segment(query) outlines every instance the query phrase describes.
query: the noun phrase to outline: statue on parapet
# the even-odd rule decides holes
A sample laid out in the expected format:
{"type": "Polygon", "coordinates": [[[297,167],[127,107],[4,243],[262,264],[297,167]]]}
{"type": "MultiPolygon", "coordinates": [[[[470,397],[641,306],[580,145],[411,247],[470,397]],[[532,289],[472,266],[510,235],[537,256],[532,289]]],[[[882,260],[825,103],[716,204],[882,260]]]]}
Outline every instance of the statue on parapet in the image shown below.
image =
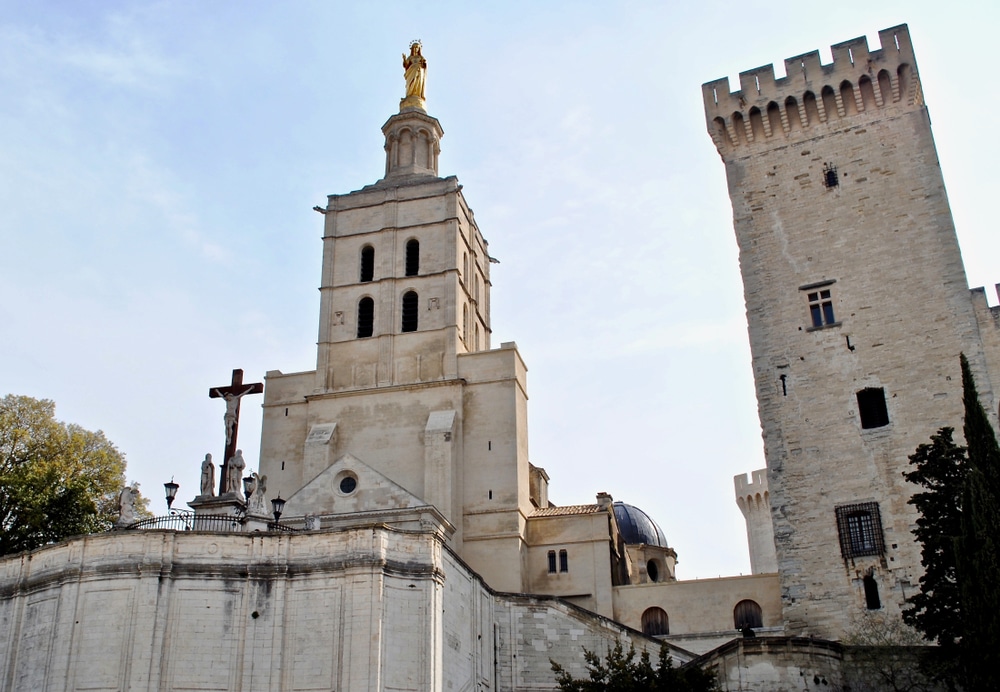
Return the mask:
{"type": "Polygon", "coordinates": [[[201,466],[201,471],[200,494],[203,496],[214,496],[215,492],[215,466],[212,460],[212,454],[206,454],[201,466]]]}
{"type": "Polygon", "coordinates": [[[131,486],[126,486],[119,492],[118,501],[119,516],[115,524],[118,528],[130,525],[136,521],[135,504],[138,491],[137,485],[133,483],[131,486]]]}
{"type": "Polygon", "coordinates": [[[400,108],[415,107],[423,109],[425,96],[426,69],[427,65],[426,60],[421,53],[422,45],[418,39],[410,43],[410,54],[402,56],[405,73],[406,89],[406,97],[400,101],[400,108]]]}
{"type": "Polygon", "coordinates": [[[229,460],[227,470],[228,472],[226,480],[226,492],[242,495],[242,474],[246,466],[241,450],[237,450],[235,456],[229,460]]]}
{"type": "Polygon", "coordinates": [[[248,502],[247,513],[259,516],[267,516],[266,499],[266,492],[267,488],[266,483],[267,479],[267,475],[259,475],[256,471],[251,474],[252,481],[251,485],[252,493],[248,502]]]}

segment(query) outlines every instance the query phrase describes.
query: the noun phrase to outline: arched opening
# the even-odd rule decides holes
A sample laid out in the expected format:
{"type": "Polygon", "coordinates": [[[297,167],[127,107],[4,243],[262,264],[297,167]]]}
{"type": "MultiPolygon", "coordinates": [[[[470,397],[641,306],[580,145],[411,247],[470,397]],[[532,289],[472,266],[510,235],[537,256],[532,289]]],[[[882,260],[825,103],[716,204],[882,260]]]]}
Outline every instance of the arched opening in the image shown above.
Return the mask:
{"type": "Polygon", "coordinates": [[[720,143],[728,145],[732,145],[724,120],[722,117],[717,117],[713,120],[720,143]]]}
{"type": "Polygon", "coordinates": [[[734,144],[738,145],[746,141],[746,131],[744,118],[741,112],[734,112],[732,118],[733,128],[736,136],[736,140],[734,144]]]}
{"type": "Polygon", "coordinates": [[[419,273],[420,263],[420,245],[418,239],[411,239],[406,243],[405,252],[405,276],[415,276],[419,273]]]}
{"type": "Polygon", "coordinates": [[[364,297],[358,302],[357,325],[357,338],[364,338],[373,336],[374,312],[374,300],[370,297],[364,297]]]}
{"type": "Polygon", "coordinates": [[[806,120],[803,124],[807,127],[810,125],[820,122],[820,118],[816,98],[814,93],[808,90],[803,96],[803,103],[805,110],[806,120]]]}
{"type": "Polygon", "coordinates": [[[480,339],[480,332],[478,323],[476,323],[474,330],[475,333],[474,338],[473,350],[478,351],[480,347],[479,345],[480,339]]]}
{"type": "Polygon", "coordinates": [[[904,63],[899,66],[897,70],[898,80],[898,88],[899,98],[904,104],[908,102],[909,76],[909,65],[904,63]]]}
{"type": "Polygon", "coordinates": [[[879,89],[883,103],[884,105],[894,101],[891,82],[891,76],[887,70],[884,69],[879,72],[877,77],[879,89]]]}
{"type": "Polygon", "coordinates": [[[752,600],[746,599],[737,603],[734,609],[734,625],[736,629],[743,629],[747,627],[755,629],[763,627],[762,610],[759,604],[752,600]]]}
{"type": "Polygon", "coordinates": [[[862,76],[859,81],[858,85],[861,96],[861,101],[864,111],[873,110],[877,107],[875,91],[871,79],[867,76],[862,76]]]}
{"type": "Polygon", "coordinates": [[[837,109],[835,94],[833,88],[828,85],[823,87],[821,93],[821,97],[826,117],[828,122],[834,118],[839,117],[839,113],[837,109]]]}
{"type": "Polygon", "coordinates": [[[469,332],[469,309],[468,304],[463,304],[463,321],[462,338],[466,343],[468,348],[469,332]]]}
{"type": "Polygon", "coordinates": [[[659,581],[659,568],[655,560],[652,559],[647,562],[646,567],[647,576],[650,582],[655,582],[659,581]]]}
{"type": "Polygon", "coordinates": [[[407,291],[402,298],[402,317],[401,332],[413,332],[417,331],[418,325],[418,294],[413,291],[407,291]]]}
{"type": "Polygon", "coordinates": [[[772,136],[784,130],[781,121],[780,109],[777,103],[772,101],[768,104],[766,112],[772,136]]]}
{"type": "Polygon", "coordinates": [[[853,85],[846,80],[841,83],[840,88],[841,100],[843,105],[845,116],[857,115],[858,111],[857,104],[853,85]]]}
{"type": "Polygon", "coordinates": [[[805,125],[801,122],[801,118],[798,105],[796,99],[790,95],[785,101],[786,117],[789,127],[789,131],[794,131],[802,128],[805,125]]]}
{"type": "Polygon", "coordinates": [[[361,249],[360,278],[360,282],[369,282],[373,280],[374,276],[374,269],[375,249],[370,245],[366,245],[361,249]]]}
{"type": "Polygon", "coordinates": [[[566,550],[559,550],[559,571],[563,573],[568,572],[568,554],[566,550]]]}
{"type": "Polygon", "coordinates": [[[863,578],[863,583],[866,605],[867,610],[877,610],[881,608],[881,604],[879,594],[877,582],[872,574],[868,574],[863,578]]]}
{"type": "Polygon", "coordinates": [[[649,636],[660,636],[669,634],[669,622],[667,613],[661,608],[653,606],[644,611],[641,617],[641,625],[643,633],[649,636]]]}
{"type": "Polygon", "coordinates": [[[469,270],[469,266],[468,253],[463,253],[463,277],[464,281],[468,281],[469,270]]]}
{"type": "Polygon", "coordinates": [[[765,136],[763,122],[763,117],[759,108],[753,107],[749,112],[749,116],[752,134],[754,141],[763,140],[765,136]]]}

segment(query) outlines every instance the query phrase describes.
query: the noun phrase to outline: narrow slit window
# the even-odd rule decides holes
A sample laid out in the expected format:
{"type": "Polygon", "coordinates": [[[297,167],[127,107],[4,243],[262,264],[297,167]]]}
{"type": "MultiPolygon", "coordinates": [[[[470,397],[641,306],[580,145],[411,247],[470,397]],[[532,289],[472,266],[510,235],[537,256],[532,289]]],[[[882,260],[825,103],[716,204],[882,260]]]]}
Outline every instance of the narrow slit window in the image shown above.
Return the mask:
{"type": "Polygon", "coordinates": [[[820,327],[836,323],[832,299],[832,293],[831,289],[823,289],[807,293],[807,298],[813,327],[820,327]]]}
{"type": "Polygon", "coordinates": [[[414,276],[418,275],[420,267],[420,242],[416,239],[411,239],[406,243],[405,262],[405,276],[414,276]]]}
{"type": "Polygon", "coordinates": [[[884,388],[866,388],[856,392],[862,429],[870,429],[887,426],[889,422],[884,388]]]}
{"type": "Polygon", "coordinates": [[[556,573],[557,569],[556,555],[555,551],[548,551],[548,573],[556,573]]]}
{"type": "Polygon", "coordinates": [[[357,338],[364,338],[373,336],[374,314],[374,302],[372,298],[368,297],[363,297],[358,304],[357,327],[357,338]]]}
{"type": "Polygon", "coordinates": [[[409,291],[402,296],[402,317],[401,332],[413,332],[417,331],[418,325],[418,304],[419,300],[417,292],[409,291]]]}
{"type": "Polygon", "coordinates": [[[369,282],[373,281],[374,275],[374,264],[375,252],[373,246],[367,245],[361,250],[360,279],[361,282],[369,282]]]}
{"type": "Polygon", "coordinates": [[[867,574],[863,580],[863,585],[866,603],[867,610],[877,610],[882,609],[877,582],[872,574],[867,574]]]}
{"type": "Polygon", "coordinates": [[[564,573],[568,571],[568,555],[566,550],[559,550],[559,571],[564,573]]]}

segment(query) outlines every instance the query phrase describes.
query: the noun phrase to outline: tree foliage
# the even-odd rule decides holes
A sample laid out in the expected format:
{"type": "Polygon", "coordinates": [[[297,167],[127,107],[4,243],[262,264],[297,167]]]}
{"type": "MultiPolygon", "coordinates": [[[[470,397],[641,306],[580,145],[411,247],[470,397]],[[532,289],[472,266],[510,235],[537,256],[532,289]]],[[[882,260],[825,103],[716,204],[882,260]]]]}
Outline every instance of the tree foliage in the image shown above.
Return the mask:
{"type": "Polygon", "coordinates": [[[961,531],[961,516],[962,496],[967,469],[966,450],[953,441],[954,428],[944,427],[931,437],[931,443],[920,445],[910,459],[912,470],[904,475],[906,480],[926,489],[914,494],[909,501],[920,512],[913,534],[922,545],[921,560],[924,570],[919,582],[920,592],[908,599],[910,604],[903,612],[904,621],[922,633],[926,639],[953,651],[961,635],[962,623],[956,572],[955,539],[961,531]]]}
{"type": "Polygon", "coordinates": [[[963,490],[960,532],[956,541],[956,572],[963,630],[961,644],[967,689],[984,690],[1000,690],[1000,542],[1000,452],[995,433],[980,402],[968,361],[963,354],[961,359],[965,410],[964,432],[968,451],[968,469],[963,490]]]}
{"type": "Polygon", "coordinates": [[[626,652],[618,641],[603,660],[595,653],[585,649],[584,654],[588,670],[588,679],[576,679],[555,661],[550,661],[560,690],[567,692],[710,692],[717,690],[714,673],[696,666],[674,667],[666,646],[661,646],[657,666],[652,665],[648,652],[643,652],[637,661],[634,645],[626,652]]]}
{"type": "MultiPolygon", "coordinates": [[[[24,396],[8,395],[0,399],[0,555],[29,550],[74,535],[110,529],[117,516],[117,497],[125,482],[125,457],[100,431],[90,432],[77,425],[56,421],[54,402],[24,396]]],[[[142,512],[146,501],[140,498],[135,507],[142,512]]]]}

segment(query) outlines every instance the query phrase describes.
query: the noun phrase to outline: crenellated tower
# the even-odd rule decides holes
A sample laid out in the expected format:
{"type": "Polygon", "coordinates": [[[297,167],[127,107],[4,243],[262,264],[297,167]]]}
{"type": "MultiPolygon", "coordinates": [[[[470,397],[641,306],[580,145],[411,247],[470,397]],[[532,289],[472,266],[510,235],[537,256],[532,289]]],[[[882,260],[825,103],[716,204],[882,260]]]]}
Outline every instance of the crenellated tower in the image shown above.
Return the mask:
{"type": "Polygon", "coordinates": [[[751,573],[756,574],[777,572],[773,527],[770,512],[770,497],[768,486],[766,469],[759,469],[747,474],[734,475],[734,486],[736,502],[745,518],[751,567],[751,573]]]}
{"type": "Polygon", "coordinates": [[[881,49],[871,51],[863,37],[832,46],[833,64],[822,65],[817,51],[785,60],[786,77],[776,78],[771,64],[741,73],[739,91],[730,92],[727,78],[702,85],[707,127],[726,167],[745,294],[754,376],[767,465],[767,481],[785,623],[788,633],[840,638],[858,613],[876,609],[898,614],[906,598],[915,592],[921,571],[919,549],[910,532],[917,515],[907,502],[913,490],[901,477],[915,448],[944,424],[961,428],[962,410],[959,354],[964,351],[973,363],[988,410],[995,411],[992,379],[962,261],[907,27],[902,25],[879,32],[881,49]]]}

